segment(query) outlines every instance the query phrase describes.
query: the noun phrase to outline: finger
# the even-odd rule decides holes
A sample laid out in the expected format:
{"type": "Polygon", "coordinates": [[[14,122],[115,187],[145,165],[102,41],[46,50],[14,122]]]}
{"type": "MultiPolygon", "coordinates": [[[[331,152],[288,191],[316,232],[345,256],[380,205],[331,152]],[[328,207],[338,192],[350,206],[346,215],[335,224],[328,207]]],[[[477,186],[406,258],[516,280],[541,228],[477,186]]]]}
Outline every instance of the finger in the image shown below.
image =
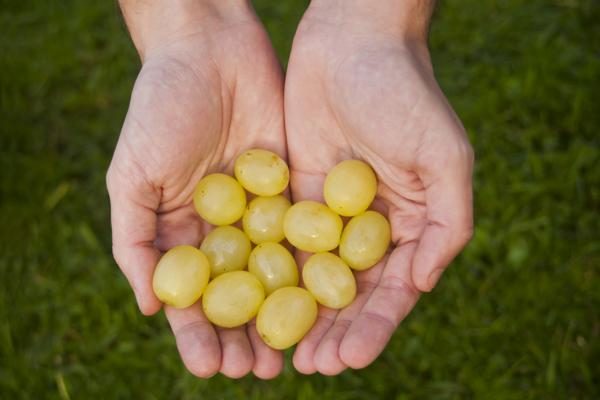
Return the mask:
{"type": "Polygon", "coordinates": [[[314,352],[314,364],[316,369],[323,375],[331,376],[339,374],[345,370],[347,366],[341,359],[339,355],[339,345],[342,339],[351,323],[351,320],[346,318],[340,319],[338,318],[327,331],[325,335],[321,339],[317,347],[314,352]]]}
{"type": "Polygon", "coordinates": [[[310,330],[298,344],[294,352],[293,359],[293,365],[300,373],[307,374],[312,374],[318,371],[314,361],[314,354],[321,340],[333,324],[338,311],[320,306],[316,322],[310,330]]]}
{"type": "Polygon", "coordinates": [[[252,369],[255,376],[264,380],[275,378],[283,370],[283,356],[282,352],[271,348],[264,343],[256,329],[256,324],[254,320],[247,325],[247,332],[254,355],[254,365],[252,369]]]}
{"type": "Polygon", "coordinates": [[[189,307],[184,309],[176,309],[169,306],[165,306],[165,313],[175,336],[178,350],[184,364],[189,371],[196,376],[203,378],[208,378],[219,372],[221,365],[221,349],[219,339],[211,323],[207,320],[202,311],[200,303],[198,302],[189,307]]]}
{"type": "Polygon", "coordinates": [[[254,364],[254,358],[253,351],[251,346],[244,326],[233,328],[216,328],[221,345],[222,352],[220,372],[224,375],[230,378],[237,379],[246,375],[251,371],[254,364]]]}
{"type": "MultiPolygon", "coordinates": [[[[294,367],[300,372],[304,374],[312,374],[318,371],[314,361],[315,352],[322,339],[333,324],[337,315],[338,311],[320,306],[318,316],[316,321],[312,328],[298,344],[294,352],[293,359],[294,367]]],[[[296,169],[293,160],[291,160],[291,178],[290,182],[292,198],[296,201],[306,200],[323,201],[322,189],[325,178],[325,173],[312,172],[296,169]]],[[[298,251],[296,257],[298,265],[302,266],[310,254],[298,251]]]]}
{"type": "MultiPolygon", "coordinates": [[[[322,306],[319,306],[319,309],[316,322],[296,347],[293,357],[293,364],[298,371],[304,374],[314,374],[318,369],[315,363],[315,353],[322,339],[327,333],[332,326],[339,311],[322,306]]],[[[299,270],[300,280],[302,280],[302,267],[311,254],[303,251],[296,251],[295,256],[299,270]]],[[[303,286],[303,282],[301,281],[299,286],[303,286]]]]}
{"type": "Polygon", "coordinates": [[[398,325],[412,309],[418,300],[418,291],[411,285],[410,265],[415,249],[415,243],[409,243],[394,250],[387,261],[377,285],[357,317],[353,321],[342,340],[339,351],[341,360],[350,367],[356,369],[365,367],[375,360],[383,350],[398,325]]]}
{"type": "Polygon", "coordinates": [[[341,342],[352,322],[357,316],[371,295],[381,274],[384,263],[383,262],[366,271],[358,273],[356,278],[357,282],[357,293],[356,297],[350,305],[339,311],[333,324],[321,339],[314,355],[314,362],[315,366],[319,372],[325,375],[336,375],[342,372],[348,367],[341,358],[339,350],[341,342]]]}
{"type": "Polygon", "coordinates": [[[149,185],[145,183],[136,183],[109,172],[107,179],[107,185],[110,198],[111,211],[112,247],[115,260],[126,277],[135,294],[138,306],[143,314],[148,315],[156,313],[161,308],[161,303],[154,294],[152,287],[152,278],[154,269],[160,256],[159,252],[154,246],[157,222],[156,212],[161,196],[149,185]]]}
{"type": "MultiPolygon", "coordinates": [[[[315,353],[322,339],[327,333],[334,323],[338,310],[331,309],[320,305],[316,322],[296,347],[293,357],[293,363],[295,368],[300,372],[304,374],[314,374],[318,369],[315,363],[315,353]]],[[[310,253],[300,251],[296,251],[296,258],[300,271],[299,270],[300,278],[302,275],[302,267],[304,263],[309,257],[310,253]]],[[[302,286],[304,282],[300,282],[302,286]]]]}
{"type": "Polygon", "coordinates": [[[473,155],[470,145],[466,142],[456,146],[457,150],[448,150],[446,157],[422,168],[418,173],[426,188],[427,224],[420,238],[412,266],[412,280],[417,288],[422,291],[431,291],[436,284],[444,270],[447,266],[471,238],[473,230],[472,199],[472,177],[473,155]]]}

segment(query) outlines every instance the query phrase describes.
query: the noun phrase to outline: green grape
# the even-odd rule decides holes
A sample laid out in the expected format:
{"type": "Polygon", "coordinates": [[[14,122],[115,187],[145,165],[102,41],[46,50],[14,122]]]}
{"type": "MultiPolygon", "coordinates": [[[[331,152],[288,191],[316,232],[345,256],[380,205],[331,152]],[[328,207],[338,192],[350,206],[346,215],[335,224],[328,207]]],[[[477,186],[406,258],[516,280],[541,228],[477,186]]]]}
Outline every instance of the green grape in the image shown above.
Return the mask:
{"type": "Polygon", "coordinates": [[[246,267],[251,249],[251,244],[246,234],[236,227],[230,226],[220,226],[211,231],[205,238],[200,247],[209,259],[211,267],[211,279],[223,273],[237,270],[241,270],[246,267]]]}
{"type": "Polygon", "coordinates": [[[293,257],[285,247],[278,243],[263,243],[256,246],[250,254],[248,265],[248,270],[256,276],[262,283],[267,295],[282,287],[291,286],[297,286],[299,278],[297,266],[293,257]]]}
{"type": "Polygon", "coordinates": [[[286,212],[291,205],[288,199],[280,195],[269,197],[257,197],[249,203],[243,217],[243,229],[253,243],[258,244],[266,242],[279,242],[285,238],[283,230],[283,219],[286,212]]]}
{"type": "Polygon", "coordinates": [[[206,288],[202,300],[202,304],[204,312],[208,320],[214,324],[221,327],[228,328],[236,327],[244,324],[251,320],[257,313],[264,300],[265,296],[264,290],[259,280],[252,274],[246,271],[235,271],[222,274],[211,281],[206,288]]]}
{"type": "Polygon", "coordinates": [[[344,307],[351,303],[356,294],[356,282],[353,273],[346,263],[341,258],[331,253],[326,252],[315,254],[308,258],[303,267],[302,274],[304,285],[320,304],[330,308],[339,309],[344,307]]]}
{"type": "Polygon", "coordinates": [[[327,204],[333,211],[343,216],[354,216],[366,211],[374,199],[377,191],[377,180],[373,171],[369,165],[359,160],[344,160],[329,171],[324,184],[324,197],[327,204]]]}
{"type": "Polygon", "coordinates": [[[233,178],[227,175],[218,173],[208,175],[201,179],[196,188],[193,197],[195,207],[199,215],[205,220],[211,224],[220,226],[232,224],[241,218],[245,210],[246,204],[246,195],[241,185],[233,178]]]}
{"type": "Polygon", "coordinates": [[[177,308],[184,308],[190,306],[200,298],[209,280],[210,270],[209,262],[206,256],[199,250],[193,246],[181,245],[172,248],[163,255],[156,266],[153,277],[153,289],[158,299],[164,303],[177,308]]]}
{"type": "Polygon", "coordinates": [[[347,224],[342,234],[339,251],[340,257],[352,268],[356,270],[362,270],[370,268],[378,262],[385,254],[388,248],[391,237],[391,229],[388,221],[384,216],[374,211],[367,211],[364,213],[354,217],[347,224]]]}
{"type": "Polygon", "coordinates": [[[284,160],[274,153],[263,149],[251,149],[241,154],[236,160],[234,170],[236,178],[246,190],[260,196],[272,196],[283,192],[287,186],[289,181],[289,170],[287,165],[284,160]]]}
{"type": "Polygon", "coordinates": [[[329,251],[338,246],[343,226],[342,219],[325,205],[314,201],[300,201],[289,208],[284,217],[284,230],[285,236],[292,245],[301,250],[309,252],[320,252],[329,251]]]}
{"type": "Polygon", "coordinates": [[[256,323],[257,330],[264,342],[269,346],[275,349],[281,350],[289,348],[301,340],[314,324],[317,318],[318,307],[314,298],[307,290],[297,287],[285,287],[277,290],[267,297],[260,309],[257,316],[256,323]]]}

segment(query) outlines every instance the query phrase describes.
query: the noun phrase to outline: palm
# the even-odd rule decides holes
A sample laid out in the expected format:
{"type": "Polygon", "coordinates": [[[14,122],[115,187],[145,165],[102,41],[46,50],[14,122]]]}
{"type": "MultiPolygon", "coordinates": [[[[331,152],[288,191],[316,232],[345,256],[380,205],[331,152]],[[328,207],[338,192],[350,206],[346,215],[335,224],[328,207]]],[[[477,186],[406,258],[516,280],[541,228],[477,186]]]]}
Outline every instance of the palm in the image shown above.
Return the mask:
{"type": "MultiPolygon", "coordinates": [[[[160,194],[153,205],[158,215],[155,242],[159,250],[165,250],[177,244],[197,244],[203,227],[207,227],[193,211],[191,198],[195,186],[202,176],[215,171],[230,171],[235,156],[244,149],[255,146],[268,147],[281,153],[285,147],[281,120],[269,116],[280,107],[279,83],[275,78],[272,82],[256,81],[255,76],[280,76],[277,64],[267,58],[262,65],[253,63],[254,69],[246,68],[240,71],[223,71],[215,59],[189,59],[174,52],[157,60],[151,60],[145,64],[137,80],[119,146],[114,159],[119,162],[122,152],[127,153],[128,161],[135,170],[124,171],[130,181],[133,174],[152,184],[160,194]],[[250,103],[240,92],[261,98],[260,102],[250,103]]],[[[213,51],[202,43],[192,43],[198,55],[213,51]]],[[[230,52],[243,57],[237,48],[230,52]]]]}
{"type": "MultiPolygon", "coordinates": [[[[298,347],[294,360],[296,367],[305,372],[340,373],[346,366],[361,367],[368,365],[381,351],[395,328],[414,306],[419,296],[419,290],[429,290],[433,284],[428,280],[430,269],[418,265],[439,265],[450,262],[452,251],[441,254],[435,248],[441,246],[439,232],[431,231],[431,226],[443,228],[450,222],[446,219],[449,203],[435,194],[439,168],[464,147],[468,158],[468,146],[461,126],[436,84],[426,57],[420,56],[397,40],[385,35],[340,32],[339,28],[305,19],[296,36],[288,70],[285,106],[289,154],[292,171],[292,194],[295,200],[306,198],[320,199],[323,181],[328,170],[343,158],[365,159],[376,170],[380,183],[375,206],[390,218],[395,249],[383,261],[369,271],[357,275],[358,295],[353,303],[339,313],[325,308],[321,309],[319,322],[298,347]]],[[[463,170],[454,171],[467,179],[471,167],[466,162],[463,170]]]]}
{"type": "MultiPolygon", "coordinates": [[[[161,252],[180,244],[198,245],[209,226],[198,217],[193,207],[192,196],[195,185],[207,173],[218,171],[231,171],[234,159],[242,150],[253,147],[268,148],[285,156],[285,142],[282,112],[282,78],[280,69],[265,34],[255,21],[238,24],[218,32],[218,37],[194,36],[186,38],[145,62],[133,91],[130,106],[108,175],[113,221],[113,242],[115,257],[132,284],[142,311],[148,314],[156,312],[162,306],[151,290],[152,271],[161,252]]],[[[253,328],[247,334],[245,328],[214,331],[203,315],[199,304],[184,310],[165,309],[176,336],[179,349],[188,368],[200,376],[212,375],[218,370],[231,376],[244,375],[254,364],[253,358],[263,358],[256,374],[271,375],[279,368],[281,356],[261,345],[253,328]]]]}

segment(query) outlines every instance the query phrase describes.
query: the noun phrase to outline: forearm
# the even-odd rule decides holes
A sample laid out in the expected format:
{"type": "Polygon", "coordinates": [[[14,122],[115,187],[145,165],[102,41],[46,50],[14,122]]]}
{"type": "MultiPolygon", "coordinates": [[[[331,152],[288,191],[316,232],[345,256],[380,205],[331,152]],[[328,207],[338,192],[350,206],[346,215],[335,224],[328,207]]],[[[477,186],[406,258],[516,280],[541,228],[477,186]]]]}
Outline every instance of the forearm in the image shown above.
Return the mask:
{"type": "Polygon", "coordinates": [[[251,8],[249,0],[119,0],[120,6],[135,46],[143,60],[149,52],[183,38],[209,31],[228,20],[239,20],[248,16],[251,8]]]}
{"type": "Polygon", "coordinates": [[[317,20],[321,19],[333,24],[358,26],[362,29],[371,29],[398,35],[408,40],[413,40],[426,43],[430,21],[435,5],[435,0],[312,0],[309,10],[311,17],[317,20]]]}

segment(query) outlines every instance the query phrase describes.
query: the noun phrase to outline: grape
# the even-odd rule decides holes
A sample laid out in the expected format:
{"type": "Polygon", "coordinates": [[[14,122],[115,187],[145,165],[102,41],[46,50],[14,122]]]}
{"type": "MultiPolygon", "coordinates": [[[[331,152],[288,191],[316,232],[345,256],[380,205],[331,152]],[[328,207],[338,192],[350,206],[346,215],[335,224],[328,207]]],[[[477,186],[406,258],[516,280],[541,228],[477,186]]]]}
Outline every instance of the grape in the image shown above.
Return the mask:
{"type": "Polygon", "coordinates": [[[283,220],[285,213],[291,205],[288,199],[280,195],[269,197],[257,197],[249,203],[243,217],[243,226],[244,230],[252,242],[256,244],[267,242],[279,242],[285,238],[283,230],[283,220]]]}
{"type": "Polygon", "coordinates": [[[193,246],[181,245],[172,248],[163,255],[156,266],[153,277],[153,290],[157,297],[164,303],[177,308],[184,308],[190,306],[199,299],[208,283],[210,272],[210,266],[207,257],[199,250],[193,246]]]}
{"type": "Polygon", "coordinates": [[[241,270],[246,267],[251,249],[251,244],[246,234],[236,227],[230,226],[222,226],[214,229],[206,236],[199,248],[206,254],[210,262],[211,270],[211,279],[223,273],[237,270],[241,270]]]}
{"type": "Polygon", "coordinates": [[[349,221],[344,230],[341,238],[339,252],[341,258],[352,268],[356,270],[363,270],[371,267],[377,263],[385,254],[389,246],[391,235],[391,229],[389,223],[385,217],[374,211],[367,211],[364,213],[354,217],[349,221]]]}
{"type": "Polygon", "coordinates": [[[335,213],[323,204],[313,201],[300,201],[289,208],[284,217],[284,230],[285,236],[292,245],[301,250],[311,252],[321,252],[331,250],[338,246],[343,226],[340,216],[335,213]]]}
{"type": "Polygon", "coordinates": [[[277,243],[262,243],[255,247],[251,253],[248,263],[248,270],[256,276],[262,283],[267,295],[282,287],[289,286],[297,286],[299,281],[297,266],[293,257],[285,247],[277,243]]]}
{"type": "Polygon", "coordinates": [[[310,329],[316,321],[318,308],[315,299],[307,290],[297,287],[285,287],[277,290],[267,297],[260,309],[257,316],[256,323],[257,330],[264,342],[269,346],[275,349],[282,350],[290,347],[299,342],[310,329]]]}
{"type": "Polygon", "coordinates": [[[246,190],[260,196],[272,196],[283,192],[287,186],[289,181],[289,170],[287,165],[284,160],[274,153],[266,150],[258,149],[251,149],[238,156],[234,169],[236,178],[246,190]]]}
{"type": "Polygon", "coordinates": [[[210,282],[206,288],[202,300],[202,304],[204,312],[208,320],[214,324],[221,327],[228,328],[236,327],[244,324],[251,320],[257,313],[259,308],[264,300],[265,294],[261,283],[254,275],[246,271],[233,271],[220,275],[210,282]]]}
{"type": "Polygon", "coordinates": [[[205,220],[211,224],[216,225],[228,225],[233,223],[240,219],[245,211],[246,203],[246,195],[241,185],[233,178],[227,175],[218,173],[208,175],[201,179],[196,188],[193,197],[195,207],[199,215],[205,220]]]}
{"type": "Polygon", "coordinates": [[[339,309],[344,307],[351,303],[356,294],[356,282],[353,273],[346,263],[341,258],[331,253],[325,252],[315,254],[308,258],[303,267],[302,272],[303,281],[305,286],[320,304],[330,308],[339,309]]]}
{"type": "Polygon", "coordinates": [[[336,165],[333,169],[329,171],[324,184],[324,197],[327,204],[333,211],[343,216],[355,216],[365,211],[370,205],[375,197],[377,190],[377,180],[373,171],[369,165],[359,160],[346,160],[336,165]]]}

